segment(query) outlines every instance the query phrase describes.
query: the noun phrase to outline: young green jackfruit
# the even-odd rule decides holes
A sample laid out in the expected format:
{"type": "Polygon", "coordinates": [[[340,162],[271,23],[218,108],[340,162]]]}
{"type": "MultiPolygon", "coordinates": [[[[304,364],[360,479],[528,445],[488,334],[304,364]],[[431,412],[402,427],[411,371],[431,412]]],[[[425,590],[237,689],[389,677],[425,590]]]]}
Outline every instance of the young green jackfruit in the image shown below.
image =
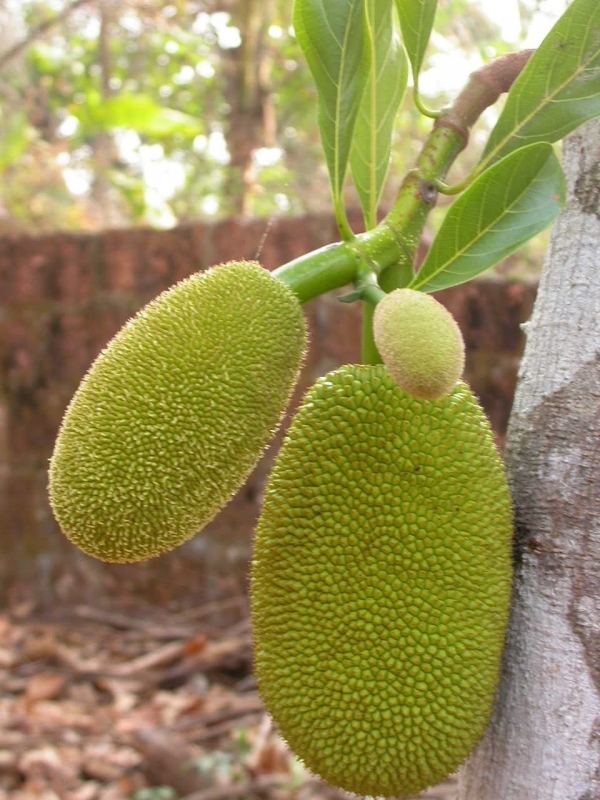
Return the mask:
{"type": "Polygon", "coordinates": [[[400,390],[383,366],[345,366],[319,380],[308,392],[290,428],[270,478],[256,535],[251,582],[251,605],[255,645],[255,669],[262,698],[285,739],[310,770],[342,789],[361,795],[394,796],[415,793],[443,778],[462,762],[482,732],[492,707],[508,613],[511,578],[511,504],[503,467],[486,418],[467,386],[459,381],[450,394],[437,401],[418,401],[400,390]]]}
{"type": "Polygon", "coordinates": [[[464,366],[464,343],[459,327],[451,314],[437,301],[429,295],[409,289],[396,289],[380,301],[375,309],[373,324],[374,339],[383,361],[390,374],[401,388],[413,397],[430,400],[436,399],[450,392],[461,376],[464,366]]]}
{"type": "Polygon", "coordinates": [[[191,276],[160,295],[126,323],[92,365],[66,411],[50,463],[48,492],[54,513],[65,535],[85,552],[104,561],[129,562],[155,556],[182,543],[207,524],[245,480],[279,422],[297,378],[307,336],[301,307],[295,295],[256,262],[233,262],[191,276]]]}

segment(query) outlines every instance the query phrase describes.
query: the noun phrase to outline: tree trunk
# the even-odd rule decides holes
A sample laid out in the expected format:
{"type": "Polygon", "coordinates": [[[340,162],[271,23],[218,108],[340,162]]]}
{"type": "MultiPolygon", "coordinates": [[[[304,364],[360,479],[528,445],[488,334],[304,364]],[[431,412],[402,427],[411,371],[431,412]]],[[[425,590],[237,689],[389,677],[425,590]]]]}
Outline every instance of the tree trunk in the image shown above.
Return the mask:
{"type": "Polygon", "coordinates": [[[600,792],[600,450],[600,119],[583,126],[565,142],[563,158],[568,187],[567,205],[554,226],[532,319],[527,328],[527,342],[507,438],[507,467],[515,508],[515,574],[512,611],[495,709],[485,735],[461,772],[460,800],[599,800],[600,792]]]}
{"type": "Polygon", "coordinates": [[[239,0],[232,10],[232,20],[239,29],[241,38],[241,47],[221,52],[226,76],[225,95],[230,106],[225,133],[230,159],[224,189],[225,212],[231,214],[248,214],[250,195],[254,185],[253,154],[258,148],[273,146],[275,121],[269,84],[270,60],[268,53],[268,26],[273,17],[273,0],[239,0]]]}

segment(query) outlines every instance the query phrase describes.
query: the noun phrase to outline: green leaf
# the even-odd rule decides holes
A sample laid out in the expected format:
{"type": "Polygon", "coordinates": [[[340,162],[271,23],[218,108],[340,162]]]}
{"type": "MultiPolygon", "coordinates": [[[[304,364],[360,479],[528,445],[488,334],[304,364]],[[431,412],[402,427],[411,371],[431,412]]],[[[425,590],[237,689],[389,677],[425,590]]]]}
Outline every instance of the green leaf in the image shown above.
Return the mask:
{"type": "Polygon", "coordinates": [[[110,170],[108,176],[112,184],[118,189],[125,200],[135,221],[142,219],[147,210],[146,195],[146,187],[144,181],[140,178],[126,173],[120,170],[110,170]]]}
{"type": "Polygon", "coordinates": [[[12,115],[5,121],[4,113],[0,114],[0,120],[3,124],[3,133],[0,139],[0,171],[16,162],[25,150],[30,141],[31,135],[31,131],[26,113],[19,111],[12,115]]]}
{"type": "Polygon", "coordinates": [[[438,0],[395,0],[404,43],[412,68],[414,85],[417,85],[420,71],[432,28],[438,0]]]}
{"type": "Polygon", "coordinates": [[[564,200],[564,179],[560,165],[551,145],[544,143],[536,143],[511,153],[479,176],[473,183],[450,207],[419,271],[410,284],[410,288],[428,292],[438,291],[467,281],[495,264],[548,225],[558,213],[564,200]]]}
{"type": "Polygon", "coordinates": [[[484,151],[481,164],[487,166],[512,151],[534,142],[555,142],[588,120],[600,114],[600,2],[596,0],[574,0],[565,13],[557,22],[528,63],[509,91],[504,108],[491,134],[484,151]]]}
{"type": "Polygon", "coordinates": [[[367,33],[370,42],[371,64],[355,127],[350,156],[350,166],[368,230],[376,226],[376,210],[389,166],[394,120],[405,90],[408,76],[408,66],[405,52],[393,29],[392,0],[365,0],[365,18],[367,33]]]}
{"type": "Polygon", "coordinates": [[[365,28],[364,0],[294,0],[293,22],[297,39],[307,61],[317,88],[319,109],[318,120],[321,138],[333,193],[334,203],[339,211],[342,187],[347,167],[353,132],[369,68],[370,54],[365,28]]]}
{"type": "Polygon", "coordinates": [[[203,131],[202,121],[192,116],[174,109],[162,107],[149,96],[142,94],[125,94],[103,98],[96,92],[90,92],[83,104],[72,106],[70,110],[88,130],[107,130],[117,128],[129,128],[143,135],[166,136],[176,133],[193,136],[203,131]]]}

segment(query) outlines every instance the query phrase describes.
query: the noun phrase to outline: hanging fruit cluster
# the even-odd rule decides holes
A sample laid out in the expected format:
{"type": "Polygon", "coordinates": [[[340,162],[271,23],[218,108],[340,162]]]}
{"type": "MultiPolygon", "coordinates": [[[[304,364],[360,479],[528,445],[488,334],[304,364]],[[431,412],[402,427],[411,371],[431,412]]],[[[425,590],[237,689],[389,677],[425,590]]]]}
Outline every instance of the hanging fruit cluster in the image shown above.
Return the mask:
{"type": "MultiPolygon", "coordinates": [[[[511,580],[511,504],[504,473],[487,420],[469,388],[459,380],[465,355],[461,335],[452,317],[437,301],[414,290],[396,290],[383,297],[374,310],[374,333],[384,364],[346,365],[318,380],[305,396],[291,424],[269,480],[256,535],[251,584],[256,673],[262,698],[284,737],[310,769],[341,788],[361,795],[415,793],[453,771],[471,750],[491,711],[508,611],[511,580]]],[[[307,337],[301,305],[295,293],[257,264],[239,261],[196,274],[159,296],[124,326],[92,365],[66,412],[50,465],[50,500],[64,534],[85,552],[106,561],[138,561],[175,548],[207,524],[244,482],[281,420],[301,368],[307,337]]]]}

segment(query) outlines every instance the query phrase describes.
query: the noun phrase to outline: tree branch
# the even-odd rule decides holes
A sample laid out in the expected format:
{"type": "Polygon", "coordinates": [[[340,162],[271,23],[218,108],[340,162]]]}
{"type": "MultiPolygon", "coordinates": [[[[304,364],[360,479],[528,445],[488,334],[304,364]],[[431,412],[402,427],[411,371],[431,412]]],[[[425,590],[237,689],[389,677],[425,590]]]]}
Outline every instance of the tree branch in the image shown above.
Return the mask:
{"type": "Polygon", "coordinates": [[[534,51],[530,49],[507,54],[495,59],[472,73],[466,86],[454,102],[446,117],[446,122],[450,121],[464,129],[470,128],[486,108],[495,103],[501,94],[508,91],[527,63],[534,51]]]}
{"type": "Polygon", "coordinates": [[[30,31],[27,37],[14,45],[0,55],[0,69],[2,69],[7,63],[18,55],[31,44],[42,36],[51,28],[67,19],[76,9],[90,2],[92,0],[74,0],[65,9],[51,18],[41,23],[30,31]]]}
{"type": "Polygon", "coordinates": [[[382,222],[375,228],[354,238],[351,243],[342,242],[297,258],[275,271],[274,275],[288,286],[305,302],[321,293],[343,286],[353,281],[361,264],[368,263],[378,275],[380,286],[387,292],[406,285],[412,274],[413,262],[427,217],[435,203],[436,187],[445,177],[448,170],[467,143],[471,127],[485,108],[496,100],[501,93],[508,90],[525,66],[533,51],[526,50],[497,58],[472,74],[467,85],[451,106],[440,114],[422,147],[414,168],[407,173],[393,206],[382,222]]]}

